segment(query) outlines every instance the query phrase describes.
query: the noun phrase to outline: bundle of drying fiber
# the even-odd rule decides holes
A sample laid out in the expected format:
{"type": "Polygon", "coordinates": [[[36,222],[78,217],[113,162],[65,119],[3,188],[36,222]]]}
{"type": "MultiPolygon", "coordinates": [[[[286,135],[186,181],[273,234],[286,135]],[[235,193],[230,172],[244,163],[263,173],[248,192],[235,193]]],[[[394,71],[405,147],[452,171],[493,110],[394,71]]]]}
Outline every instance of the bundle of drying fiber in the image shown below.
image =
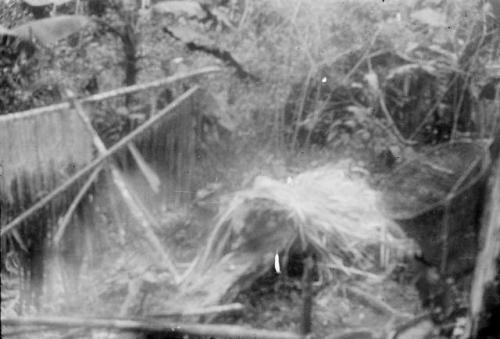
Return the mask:
{"type": "Polygon", "coordinates": [[[374,257],[373,245],[378,245],[400,247],[405,240],[396,226],[379,212],[376,206],[378,195],[364,180],[350,176],[345,169],[333,166],[327,166],[305,172],[284,182],[265,177],[257,177],[250,188],[235,193],[225,209],[220,213],[215,227],[209,238],[205,249],[194,267],[198,278],[204,274],[209,275],[214,267],[235,257],[239,252],[251,257],[257,254],[259,266],[272,267],[275,253],[287,254],[290,250],[297,251],[311,250],[317,255],[322,267],[340,269],[347,273],[354,271],[359,272],[373,267],[374,257]]]}

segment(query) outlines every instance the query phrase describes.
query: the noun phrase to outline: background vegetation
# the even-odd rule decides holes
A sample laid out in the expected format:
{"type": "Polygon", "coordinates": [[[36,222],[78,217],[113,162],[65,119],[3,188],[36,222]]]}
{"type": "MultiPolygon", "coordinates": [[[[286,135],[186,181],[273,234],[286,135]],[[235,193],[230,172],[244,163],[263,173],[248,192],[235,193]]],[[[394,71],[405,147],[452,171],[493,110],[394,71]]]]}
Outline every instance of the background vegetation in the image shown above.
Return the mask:
{"type": "MultiPolygon", "coordinates": [[[[406,137],[420,133],[416,128],[426,115],[425,128],[429,135],[415,138],[421,144],[435,143],[448,139],[454,120],[474,120],[476,133],[480,124],[477,117],[461,117],[461,106],[472,107],[482,85],[488,82],[487,68],[498,55],[492,51],[496,44],[473,45],[483,34],[479,24],[490,17],[478,3],[435,1],[397,1],[385,2],[361,1],[233,1],[169,1],[166,5],[161,2],[63,1],[54,7],[47,1],[5,1],[2,5],[2,26],[8,29],[48,15],[80,14],[95,19],[90,22],[62,22],[58,30],[75,33],[64,39],[57,35],[43,43],[39,36],[33,44],[8,34],[4,35],[2,70],[3,80],[0,111],[5,114],[60,101],[64,95],[61,89],[69,89],[81,96],[129,84],[151,81],[159,77],[214,64],[224,65],[226,71],[207,80],[206,85],[217,106],[210,113],[231,140],[220,142],[225,146],[231,144],[236,154],[246,154],[255,149],[291,150],[304,145],[328,146],[338,156],[342,153],[372,161],[387,154],[388,147],[398,157],[404,147],[390,132],[394,123],[406,137]],[[383,98],[395,122],[388,121],[379,106],[379,97],[383,98]],[[475,97],[461,95],[450,99],[446,88],[458,88],[459,93],[472,92],[475,97]],[[333,106],[326,108],[310,107],[309,101],[331,101],[333,106]],[[446,113],[429,112],[437,104],[449,105],[446,113]],[[340,88],[332,98],[325,99],[325,93],[340,88]],[[392,100],[391,96],[405,97],[406,104],[392,100]],[[305,113],[297,113],[306,96],[305,113]],[[430,96],[425,100],[414,100],[424,92],[430,96]],[[394,92],[405,83],[406,93],[394,92]]],[[[116,118],[121,102],[108,108],[105,126],[117,130],[124,117],[116,118]]],[[[461,131],[473,132],[468,126],[461,131]]],[[[135,98],[143,104],[146,98],[135,98]]],[[[148,93],[153,98],[159,93],[148,93]]]]}

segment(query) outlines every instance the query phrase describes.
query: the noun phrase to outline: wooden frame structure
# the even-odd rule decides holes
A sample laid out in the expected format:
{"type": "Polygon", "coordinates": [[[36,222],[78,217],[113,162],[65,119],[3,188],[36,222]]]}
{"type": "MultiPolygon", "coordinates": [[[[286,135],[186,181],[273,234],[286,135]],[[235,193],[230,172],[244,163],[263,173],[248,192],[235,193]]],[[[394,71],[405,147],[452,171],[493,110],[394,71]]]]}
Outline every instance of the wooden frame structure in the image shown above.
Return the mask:
{"type": "MultiPolygon", "coordinates": [[[[91,125],[89,116],[82,106],[82,103],[94,103],[124,95],[162,87],[187,79],[219,71],[218,67],[207,67],[192,72],[176,75],[145,84],[135,85],[97,94],[80,100],[70,96],[68,102],[0,116],[0,127],[7,131],[12,130],[12,126],[23,126],[27,123],[35,132],[40,125],[37,121],[47,122],[47,114],[58,111],[62,112],[63,122],[70,118],[79,122],[81,128],[73,123],[73,131],[83,129],[90,137],[87,149],[94,147],[98,150],[98,156],[91,159],[87,156],[88,162],[77,165],[70,163],[74,168],[72,175],[52,176],[48,179],[43,178],[44,173],[33,173],[44,169],[30,161],[27,173],[33,172],[25,180],[35,180],[35,184],[27,190],[34,198],[24,199],[26,189],[21,180],[15,179],[12,183],[7,180],[6,175],[17,176],[20,169],[24,172],[22,160],[14,151],[6,149],[9,145],[9,138],[16,138],[15,132],[4,133],[0,142],[0,163],[2,170],[0,181],[0,195],[2,206],[0,216],[2,247],[6,249],[6,236],[11,234],[20,247],[28,251],[19,233],[21,224],[31,229],[56,223],[57,230],[52,232],[55,245],[59,244],[72,217],[86,194],[104,167],[109,167],[112,180],[136,223],[142,228],[141,232],[152,246],[159,265],[170,271],[175,281],[180,280],[178,271],[169,256],[151,229],[159,224],[127,183],[112,157],[124,148],[128,147],[140,170],[150,184],[155,181],[154,171],[150,170],[139,152],[133,144],[136,139],[160,123],[164,123],[198,107],[191,103],[196,102],[196,93],[200,90],[195,86],[188,90],[161,110],[152,115],[141,125],[108,149],[91,125]],[[58,222],[45,220],[39,213],[46,210],[49,204],[55,204],[67,210],[58,222]],[[72,192],[65,195],[66,201],[72,200],[71,204],[62,204],[56,200],[70,188],[72,192]],[[37,224],[25,224],[37,213],[37,224]],[[8,197],[13,189],[17,196],[14,202],[8,197]],[[75,184],[84,181],[82,186],[75,192],[75,184]],[[13,182],[16,187],[10,187],[13,182]]],[[[36,135],[20,140],[30,146],[26,152],[37,152],[36,135]]],[[[35,257],[41,257],[44,245],[37,245],[35,257]]],[[[46,143],[61,143],[61,139],[56,136],[55,140],[47,140],[46,143]]],[[[50,159],[41,159],[47,163],[51,163],[51,168],[57,170],[50,159]]],[[[50,148],[52,154],[57,157],[57,149],[50,148]]],[[[45,233],[40,228],[31,232],[45,233]]],[[[50,128],[45,127],[45,135],[50,132],[50,128]]],[[[44,236],[41,236],[37,242],[42,242],[44,236]]],[[[59,149],[68,145],[57,145],[59,149]]],[[[35,156],[40,159],[40,155],[35,156]]]]}

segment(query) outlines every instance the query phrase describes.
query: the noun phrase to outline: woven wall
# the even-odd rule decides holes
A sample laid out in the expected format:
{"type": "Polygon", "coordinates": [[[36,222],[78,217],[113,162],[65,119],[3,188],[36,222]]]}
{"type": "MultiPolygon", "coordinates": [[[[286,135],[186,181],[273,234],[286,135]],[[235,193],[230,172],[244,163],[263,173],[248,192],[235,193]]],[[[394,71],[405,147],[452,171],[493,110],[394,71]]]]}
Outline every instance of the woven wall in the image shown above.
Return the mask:
{"type": "Polygon", "coordinates": [[[30,192],[35,195],[52,190],[63,181],[77,170],[92,160],[93,156],[93,148],[90,137],[76,113],[69,110],[60,110],[39,114],[13,114],[0,116],[0,163],[3,169],[2,184],[0,188],[0,192],[4,199],[7,198],[10,203],[14,203],[13,183],[21,177],[34,177],[29,186],[30,192]]]}

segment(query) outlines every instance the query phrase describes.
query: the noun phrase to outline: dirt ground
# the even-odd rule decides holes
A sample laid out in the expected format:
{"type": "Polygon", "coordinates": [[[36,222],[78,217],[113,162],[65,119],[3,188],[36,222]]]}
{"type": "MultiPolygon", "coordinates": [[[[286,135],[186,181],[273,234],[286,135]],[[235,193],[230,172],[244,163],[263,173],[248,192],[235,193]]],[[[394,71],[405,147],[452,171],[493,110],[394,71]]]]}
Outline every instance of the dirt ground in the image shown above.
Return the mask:
{"type": "MultiPolygon", "coordinates": [[[[95,251],[94,257],[86,259],[77,285],[72,285],[57,276],[62,276],[61,271],[56,272],[55,267],[61,267],[60,263],[50,266],[53,277],[47,280],[47,287],[42,306],[43,312],[68,316],[108,317],[141,318],[155,312],[176,291],[168,272],[156,269],[151,263],[155,256],[146,242],[126,231],[123,237],[110,237],[104,240],[99,251],[95,251]],[[145,280],[149,283],[144,286],[137,282],[145,280]]],[[[379,270],[377,277],[386,277],[378,280],[349,276],[335,271],[330,281],[322,281],[314,283],[313,326],[313,331],[320,338],[356,329],[368,329],[377,332],[387,329],[421,311],[417,293],[411,283],[411,273],[402,273],[398,276],[379,270]],[[384,313],[346,291],[346,287],[355,287],[369,295],[388,304],[403,316],[395,317],[384,313]]],[[[244,325],[263,329],[299,332],[302,316],[301,279],[276,274],[272,268],[267,274],[252,284],[250,288],[239,294],[234,301],[244,305],[244,311],[217,316],[214,322],[220,323],[244,325]]],[[[189,211],[164,211],[162,217],[162,228],[156,232],[177,262],[188,264],[203,246],[210,230],[210,212],[196,209],[189,211]]],[[[175,322],[182,319],[171,317],[175,322]]]]}

